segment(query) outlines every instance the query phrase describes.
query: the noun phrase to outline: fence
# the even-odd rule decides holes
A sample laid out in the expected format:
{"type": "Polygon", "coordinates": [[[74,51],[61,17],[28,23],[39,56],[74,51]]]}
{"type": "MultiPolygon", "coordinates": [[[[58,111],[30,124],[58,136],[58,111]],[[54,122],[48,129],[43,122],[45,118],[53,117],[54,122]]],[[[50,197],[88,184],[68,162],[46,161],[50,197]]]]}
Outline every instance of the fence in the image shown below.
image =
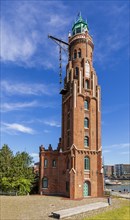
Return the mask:
{"type": "Polygon", "coordinates": [[[17,191],[12,191],[8,192],[0,191],[0,195],[11,196],[17,196],[17,191]]]}

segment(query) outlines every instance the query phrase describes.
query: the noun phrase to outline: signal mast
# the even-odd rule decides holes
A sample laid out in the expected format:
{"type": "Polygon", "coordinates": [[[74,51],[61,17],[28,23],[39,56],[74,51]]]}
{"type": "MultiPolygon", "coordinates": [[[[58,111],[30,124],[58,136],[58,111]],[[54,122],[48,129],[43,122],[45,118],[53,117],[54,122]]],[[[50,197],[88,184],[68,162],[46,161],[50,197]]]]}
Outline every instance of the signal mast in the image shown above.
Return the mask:
{"type": "Polygon", "coordinates": [[[48,34],[48,38],[52,39],[59,47],[59,78],[60,90],[60,94],[61,94],[65,93],[65,89],[62,89],[62,49],[68,56],[68,48],[69,44],[66,42],[53,36],[49,35],[48,34]],[[62,46],[65,45],[66,47],[66,48],[62,46]]]}

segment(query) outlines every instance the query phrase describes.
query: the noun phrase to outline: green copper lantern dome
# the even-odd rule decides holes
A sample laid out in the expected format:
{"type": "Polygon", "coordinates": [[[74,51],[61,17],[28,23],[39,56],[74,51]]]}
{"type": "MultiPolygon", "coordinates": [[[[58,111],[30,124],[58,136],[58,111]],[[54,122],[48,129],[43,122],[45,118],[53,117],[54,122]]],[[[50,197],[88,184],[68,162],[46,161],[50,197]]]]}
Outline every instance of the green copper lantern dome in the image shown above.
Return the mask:
{"type": "Polygon", "coordinates": [[[89,30],[87,22],[84,21],[81,16],[81,12],[78,16],[78,18],[76,22],[74,24],[72,28],[72,34],[74,35],[80,33],[82,33],[89,30]]]}

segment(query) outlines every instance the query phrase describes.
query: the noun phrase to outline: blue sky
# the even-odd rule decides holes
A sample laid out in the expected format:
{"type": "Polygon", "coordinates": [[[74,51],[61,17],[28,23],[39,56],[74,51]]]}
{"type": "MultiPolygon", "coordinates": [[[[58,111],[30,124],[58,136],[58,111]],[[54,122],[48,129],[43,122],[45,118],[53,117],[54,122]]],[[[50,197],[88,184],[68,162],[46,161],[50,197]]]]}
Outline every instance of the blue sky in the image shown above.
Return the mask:
{"type": "MultiPolygon", "coordinates": [[[[105,164],[129,163],[129,68],[129,24],[130,13],[129,10],[130,6],[128,1],[79,1],[68,0],[62,1],[51,1],[13,0],[7,1],[1,1],[1,69],[1,146],[7,143],[14,152],[25,150],[33,156],[35,161],[38,161],[39,146],[42,144],[46,147],[51,143],[55,150],[61,133],[61,97],[59,94],[59,79],[58,74],[59,70],[58,55],[58,46],[48,38],[48,34],[52,35],[67,41],[69,31],[71,31],[72,26],[79,11],[81,11],[82,17],[88,21],[89,29],[95,45],[94,52],[94,66],[98,76],[98,80],[102,90],[102,143],[104,160],[105,164]]],[[[63,54],[63,75],[65,75],[65,66],[67,62],[66,54],[63,54]]]]}

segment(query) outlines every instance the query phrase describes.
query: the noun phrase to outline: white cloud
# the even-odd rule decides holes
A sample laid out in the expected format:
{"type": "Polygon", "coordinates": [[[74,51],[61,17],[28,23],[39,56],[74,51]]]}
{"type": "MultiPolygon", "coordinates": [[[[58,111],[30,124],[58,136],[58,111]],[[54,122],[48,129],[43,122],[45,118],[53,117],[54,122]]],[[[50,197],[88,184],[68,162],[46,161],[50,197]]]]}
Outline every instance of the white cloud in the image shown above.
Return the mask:
{"type": "MultiPolygon", "coordinates": [[[[94,60],[95,62],[99,62],[101,64],[107,62],[111,60],[111,63],[109,63],[109,67],[111,65],[115,65],[115,62],[119,62],[119,60],[116,60],[114,54],[119,51],[123,49],[127,49],[128,51],[129,39],[129,16],[128,5],[129,4],[125,3],[122,5],[118,4],[120,5],[115,4],[111,5],[108,7],[104,7],[104,5],[98,7],[99,12],[103,13],[105,17],[104,22],[103,20],[104,29],[104,33],[99,35],[98,34],[98,33],[93,32],[95,45],[95,53],[94,60]],[[118,18],[120,18],[120,22],[117,22],[118,18]],[[105,28],[106,25],[106,30],[105,28]]],[[[104,68],[107,65],[103,65],[104,68]]]]}
{"type": "Polygon", "coordinates": [[[46,1],[38,2],[38,4],[34,1],[30,2],[26,1],[22,2],[13,2],[7,7],[2,6],[1,32],[1,60],[4,62],[11,61],[9,62],[14,62],[19,65],[34,66],[41,65],[46,68],[50,68],[55,67],[56,53],[50,54],[50,51],[53,50],[53,42],[51,44],[47,37],[49,32],[50,34],[53,29],[53,35],[61,36],[67,26],[70,22],[72,16],[67,16],[69,12],[67,6],[64,5],[64,3],[58,1],[52,2],[46,1]],[[48,55],[50,61],[48,63],[48,55]],[[42,57],[40,56],[42,52],[42,57]]]}
{"type": "Polygon", "coordinates": [[[125,152],[121,152],[119,153],[124,155],[125,154],[129,156],[130,152],[128,151],[123,151],[125,152]]]}
{"type": "Polygon", "coordinates": [[[125,144],[120,144],[121,148],[130,147],[130,143],[123,143],[125,144]]]}
{"type": "Polygon", "coordinates": [[[47,120],[49,121],[44,121],[44,124],[48,125],[52,127],[61,127],[60,123],[56,121],[52,120],[47,120]]]}
{"type": "Polygon", "coordinates": [[[31,158],[32,157],[39,158],[39,154],[37,153],[30,153],[31,158]]]}
{"type": "Polygon", "coordinates": [[[7,133],[12,132],[17,132],[15,133],[19,132],[29,134],[34,134],[35,132],[32,128],[28,127],[25,126],[20,124],[14,123],[11,124],[7,123],[2,123],[3,129],[2,129],[5,133],[7,130],[7,133]]]}
{"type": "Polygon", "coordinates": [[[44,109],[49,108],[56,108],[57,106],[56,102],[45,102],[41,103],[43,102],[31,101],[33,102],[22,102],[10,103],[12,102],[1,103],[1,112],[5,112],[16,111],[25,110],[29,108],[33,108],[40,107],[44,109]]]}
{"type": "Polygon", "coordinates": [[[4,103],[1,103],[1,112],[8,112],[13,111],[24,110],[30,108],[34,108],[39,107],[44,109],[49,108],[55,108],[57,107],[57,103],[55,102],[51,102],[45,101],[47,102],[41,102],[33,101],[31,102],[20,102],[12,103],[8,102],[4,103]]]}
{"type": "Polygon", "coordinates": [[[42,131],[45,133],[50,133],[50,131],[45,129],[42,131]]]}
{"type": "MultiPolygon", "coordinates": [[[[31,155],[29,156],[33,157],[34,161],[35,164],[36,161],[39,161],[39,154],[34,152],[33,152],[29,154],[31,155]]],[[[34,164],[32,165],[36,166],[34,164]]]]}
{"type": "Polygon", "coordinates": [[[9,95],[44,95],[42,94],[47,95],[52,95],[56,93],[58,89],[57,89],[55,84],[45,85],[44,83],[40,84],[32,83],[34,84],[20,83],[6,81],[2,81],[1,84],[1,89],[2,93],[5,93],[9,95]],[[51,91],[50,89],[51,87],[51,91]]]}
{"type": "Polygon", "coordinates": [[[37,106],[37,102],[35,101],[31,101],[33,102],[27,102],[19,103],[21,102],[13,103],[1,103],[1,110],[2,112],[6,112],[11,111],[18,110],[26,108],[36,107],[37,106]]]}
{"type": "Polygon", "coordinates": [[[19,61],[24,62],[30,58],[34,53],[36,50],[36,46],[33,41],[34,40],[30,39],[28,36],[24,36],[23,39],[21,35],[20,37],[19,34],[13,30],[13,28],[9,26],[10,25],[6,23],[7,22],[2,20],[1,25],[1,57],[2,61],[19,61]]]}
{"type": "Polygon", "coordinates": [[[50,19],[48,23],[48,25],[52,26],[54,28],[55,27],[60,28],[64,26],[65,27],[69,22],[69,18],[64,18],[66,17],[62,14],[57,14],[53,13],[55,14],[50,14],[50,19]]]}
{"type": "Polygon", "coordinates": [[[109,150],[103,150],[103,153],[108,153],[112,151],[109,150]]]}
{"type": "Polygon", "coordinates": [[[104,146],[104,150],[106,148],[117,148],[121,149],[122,148],[126,148],[130,147],[130,143],[117,143],[119,144],[114,144],[106,146],[104,146]]]}
{"type": "MultiPolygon", "coordinates": [[[[46,68],[55,68],[56,54],[56,48],[47,38],[48,33],[49,33],[60,38],[63,36],[63,33],[67,33],[74,18],[73,14],[69,8],[64,2],[60,1],[38,1],[38,3],[35,1],[31,1],[31,5],[29,1],[18,1],[20,2],[13,1],[7,8],[2,7],[1,34],[2,41],[1,48],[1,58],[4,62],[9,61],[28,66],[33,66],[42,65],[46,68]],[[54,51],[51,55],[50,51],[54,51]],[[50,61],[48,63],[48,56],[50,61]],[[42,57],[40,56],[42,51],[42,57]]],[[[101,61],[99,62],[105,61],[111,59],[111,53],[117,51],[118,51],[128,45],[128,22],[126,19],[128,3],[121,5],[114,4],[105,7],[104,5],[98,6],[99,13],[101,12],[102,16],[105,16],[103,25],[108,28],[104,29],[104,33],[97,36],[94,32],[95,50],[95,62],[101,61]],[[120,18],[120,22],[116,22],[118,18],[120,18]]]]}
{"type": "Polygon", "coordinates": [[[130,143],[123,143],[119,144],[115,144],[111,146],[113,147],[117,147],[122,148],[130,147],[130,143]]]}

